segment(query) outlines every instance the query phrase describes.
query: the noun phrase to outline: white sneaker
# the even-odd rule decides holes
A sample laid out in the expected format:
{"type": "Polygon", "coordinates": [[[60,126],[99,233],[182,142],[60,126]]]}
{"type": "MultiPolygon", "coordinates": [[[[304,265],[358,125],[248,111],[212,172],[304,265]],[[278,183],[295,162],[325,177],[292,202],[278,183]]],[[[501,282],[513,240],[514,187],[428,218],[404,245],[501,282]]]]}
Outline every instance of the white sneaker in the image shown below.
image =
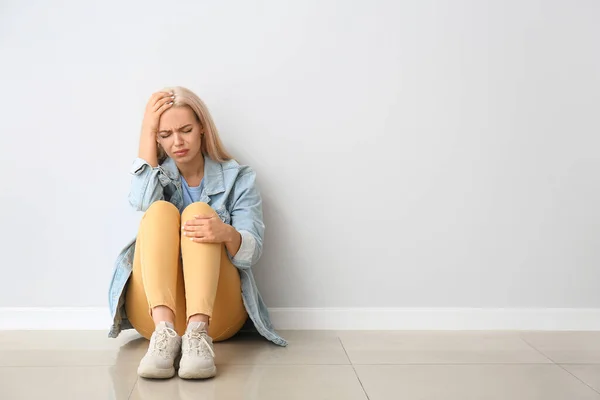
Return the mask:
{"type": "Polygon", "coordinates": [[[181,344],[181,339],[176,333],[172,324],[161,321],[152,335],[149,346],[148,351],[141,361],[138,370],[138,376],[146,378],[162,379],[174,377],[175,373],[174,363],[179,353],[181,344]]]}
{"type": "Polygon", "coordinates": [[[215,354],[212,339],[208,335],[205,322],[190,322],[186,331],[182,339],[182,355],[178,375],[184,379],[195,379],[210,378],[216,376],[216,368],[214,360],[215,354]]]}

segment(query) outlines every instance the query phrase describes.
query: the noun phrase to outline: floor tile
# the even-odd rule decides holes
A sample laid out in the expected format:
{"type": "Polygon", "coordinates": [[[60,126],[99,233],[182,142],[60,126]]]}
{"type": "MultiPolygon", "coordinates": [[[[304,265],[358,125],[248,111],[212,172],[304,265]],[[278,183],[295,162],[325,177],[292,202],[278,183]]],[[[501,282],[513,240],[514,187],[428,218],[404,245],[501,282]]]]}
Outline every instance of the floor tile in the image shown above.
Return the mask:
{"type": "Polygon", "coordinates": [[[396,331],[340,331],[338,334],[353,364],[438,364],[485,363],[551,363],[550,361],[522,340],[516,332],[480,332],[396,331]]]}
{"type": "Polygon", "coordinates": [[[49,366],[107,366],[125,363],[137,364],[147,350],[148,341],[133,331],[129,331],[114,339],[107,338],[105,331],[5,331],[0,333],[0,366],[36,366],[40,367],[49,366]]]}
{"type": "Polygon", "coordinates": [[[512,364],[492,365],[463,365],[356,365],[356,370],[370,400],[418,399],[423,400],[575,400],[600,400],[600,395],[556,365],[529,364],[525,365],[512,364]]]}
{"type": "Polygon", "coordinates": [[[338,364],[351,364],[335,332],[331,331],[286,331],[281,333],[288,341],[288,346],[284,348],[271,343],[257,334],[250,334],[240,335],[221,343],[216,343],[215,351],[217,364],[338,364]]]}
{"type": "Polygon", "coordinates": [[[0,331],[0,351],[5,350],[10,350],[15,348],[32,347],[39,349],[53,350],[57,348],[64,349],[96,349],[101,350],[118,348],[123,344],[141,337],[138,333],[133,330],[123,331],[118,338],[113,339],[107,337],[107,331],[93,330],[88,331],[0,331]]]}
{"type": "Polygon", "coordinates": [[[562,367],[593,388],[600,393],[600,365],[586,364],[567,364],[560,367],[562,367]]]}
{"type": "Polygon", "coordinates": [[[526,332],[520,333],[524,340],[557,363],[579,363],[583,364],[588,363],[596,363],[600,364],[600,332],[594,331],[579,332],[571,331],[566,331],[562,332],[526,332]]]}
{"type": "Polygon", "coordinates": [[[0,367],[0,399],[13,400],[21,400],[38,399],[52,400],[56,399],[64,400],[68,399],[103,400],[109,399],[124,400],[128,399],[137,379],[135,369],[114,366],[110,367],[0,367]]]}
{"type": "Polygon", "coordinates": [[[139,379],[136,384],[131,397],[132,400],[174,399],[191,400],[236,400],[240,399],[251,400],[318,400],[325,399],[366,400],[363,390],[351,366],[335,365],[311,365],[307,366],[295,365],[227,365],[219,367],[217,377],[209,380],[199,381],[186,381],[176,377],[167,381],[158,381],[139,379]]]}

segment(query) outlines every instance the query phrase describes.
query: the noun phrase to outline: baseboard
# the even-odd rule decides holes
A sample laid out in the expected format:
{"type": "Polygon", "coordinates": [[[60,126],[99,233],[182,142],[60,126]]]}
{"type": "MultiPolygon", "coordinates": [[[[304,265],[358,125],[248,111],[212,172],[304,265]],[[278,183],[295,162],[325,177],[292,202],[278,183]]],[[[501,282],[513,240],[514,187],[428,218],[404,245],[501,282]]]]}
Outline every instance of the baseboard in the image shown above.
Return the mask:
{"type": "Polygon", "coordinates": [[[0,330],[109,330],[111,323],[110,314],[107,308],[97,307],[22,307],[10,307],[4,308],[0,307],[0,330]]]}
{"type": "MultiPolygon", "coordinates": [[[[456,330],[563,330],[600,331],[600,309],[558,308],[521,308],[499,309],[471,308],[271,308],[270,313],[274,326],[280,330],[456,330]]],[[[99,307],[81,308],[72,307],[52,308],[0,308],[0,330],[108,330],[111,323],[108,309],[99,307]]]]}
{"type": "Polygon", "coordinates": [[[600,309],[556,308],[509,308],[505,309],[491,308],[271,308],[270,312],[273,324],[280,329],[333,330],[585,330],[591,331],[600,330],[600,309]]]}

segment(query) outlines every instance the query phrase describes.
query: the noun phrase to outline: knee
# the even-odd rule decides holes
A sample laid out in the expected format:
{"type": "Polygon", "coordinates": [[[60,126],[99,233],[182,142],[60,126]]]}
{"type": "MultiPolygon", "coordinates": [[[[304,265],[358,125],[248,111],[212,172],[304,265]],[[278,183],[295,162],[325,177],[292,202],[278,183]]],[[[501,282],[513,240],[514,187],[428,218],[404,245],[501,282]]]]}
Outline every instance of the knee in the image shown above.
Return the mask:
{"type": "Polygon", "coordinates": [[[162,200],[153,202],[144,214],[144,218],[153,217],[151,216],[159,215],[164,218],[165,217],[171,217],[179,219],[179,212],[176,206],[169,202],[162,200]]]}
{"type": "Polygon", "coordinates": [[[184,210],[182,214],[182,221],[186,221],[193,218],[195,214],[196,215],[204,214],[203,215],[209,214],[207,215],[215,214],[215,212],[207,203],[201,202],[196,202],[187,206],[184,210]]]}

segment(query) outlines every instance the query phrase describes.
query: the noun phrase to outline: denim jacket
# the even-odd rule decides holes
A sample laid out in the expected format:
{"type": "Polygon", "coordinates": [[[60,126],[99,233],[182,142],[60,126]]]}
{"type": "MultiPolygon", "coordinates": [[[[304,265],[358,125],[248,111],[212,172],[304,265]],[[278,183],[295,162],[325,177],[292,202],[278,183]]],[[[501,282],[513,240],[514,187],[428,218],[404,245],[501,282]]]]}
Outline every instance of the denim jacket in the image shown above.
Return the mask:
{"type": "MultiPolygon", "coordinates": [[[[242,240],[241,247],[234,257],[227,253],[233,265],[239,270],[241,281],[243,301],[249,317],[257,331],[267,339],[280,346],[286,346],[287,342],[275,332],[269,317],[268,311],[258,290],[251,268],[261,256],[264,230],[261,195],[255,185],[255,172],[249,167],[240,165],[234,160],[218,163],[205,156],[204,188],[199,201],[209,204],[216,212],[223,222],[231,225],[241,234],[242,240]]],[[[183,202],[180,174],[173,159],[168,158],[160,165],[154,168],[141,158],[136,158],[130,171],[132,178],[129,202],[136,210],[145,212],[154,201],[163,200],[171,202],[182,212],[183,202]]],[[[122,330],[133,328],[127,317],[124,306],[126,285],[132,270],[135,242],[135,237],[121,251],[116,261],[109,289],[109,306],[113,322],[108,337],[116,338],[122,330]]]]}

